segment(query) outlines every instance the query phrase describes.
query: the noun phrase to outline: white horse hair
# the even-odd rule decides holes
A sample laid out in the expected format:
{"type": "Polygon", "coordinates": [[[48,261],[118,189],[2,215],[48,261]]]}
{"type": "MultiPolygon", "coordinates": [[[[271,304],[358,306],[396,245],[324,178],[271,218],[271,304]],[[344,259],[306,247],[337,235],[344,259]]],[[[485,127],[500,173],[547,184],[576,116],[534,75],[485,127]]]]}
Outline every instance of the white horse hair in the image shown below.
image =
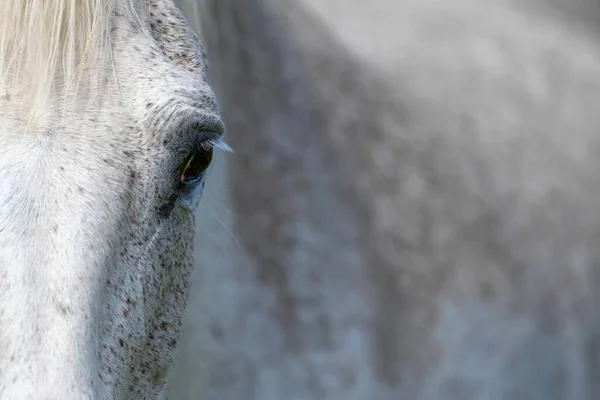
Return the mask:
{"type": "Polygon", "coordinates": [[[193,214],[202,192],[213,147],[227,148],[220,136],[223,130],[214,95],[205,82],[205,59],[202,46],[171,0],[9,0],[0,2],[0,399],[102,399],[163,398],[188,292],[188,276],[192,266],[193,214]]]}
{"type": "Polygon", "coordinates": [[[98,62],[102,62],[107,53],[107,45],[110,45],[109,34],[115,0],[59,0],[55,1],[25,0],[8,0],[0,3],[0,72],[5,92],[10,91],[10,82],[28,81],[28,101],[32,106],[30,111],[34,114],[45,112],[45,107],[53,89],[57,84],[56,79],[58,74],[65,78],[63,83],[69,83],[84,70],[98,74],[107,72],[101,68],[83,68],[98,62]]]}

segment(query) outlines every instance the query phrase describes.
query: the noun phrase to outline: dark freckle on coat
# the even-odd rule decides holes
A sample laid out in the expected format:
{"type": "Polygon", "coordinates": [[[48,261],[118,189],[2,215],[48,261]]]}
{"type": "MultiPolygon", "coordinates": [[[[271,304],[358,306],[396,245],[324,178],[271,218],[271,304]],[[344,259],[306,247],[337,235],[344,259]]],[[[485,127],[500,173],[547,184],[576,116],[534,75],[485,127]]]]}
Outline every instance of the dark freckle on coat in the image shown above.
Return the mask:
{"type": "Polygon", "coordinates": [[[129,181],[128,179],[129,186],[131,186],[135,183],[137,175],[135,171],[132,168],[129,172],[129,181]]]}
{"type": "Polygon", "coordinates": [[[159,207],[158,212],[159,217],[164,218],[168,218],[175,207],[177,199],[178,199],[178,195],[175,191],[169,198],[166,203],[159,207]]]}
{"type": "Polygon", "coordinates": [[[67,315],[72,313],[72,309],[71,311],[67,306],[61,305],[59,305],[58,308],[61,314],[63,315],[67,315]]]}

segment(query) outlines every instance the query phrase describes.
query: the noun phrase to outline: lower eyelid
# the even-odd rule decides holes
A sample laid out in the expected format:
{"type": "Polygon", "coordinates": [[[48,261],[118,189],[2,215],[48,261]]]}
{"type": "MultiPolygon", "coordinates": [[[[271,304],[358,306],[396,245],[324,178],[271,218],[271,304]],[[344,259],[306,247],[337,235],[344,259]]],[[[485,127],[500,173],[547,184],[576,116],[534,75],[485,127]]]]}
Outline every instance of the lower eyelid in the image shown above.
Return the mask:
{"type": "Polygon", "coordinates": [[[205,176],[205,172],[202,172],[198,177],[185,181],[180,182],[184,185],[192,185],[202,180],[205,176]]]}

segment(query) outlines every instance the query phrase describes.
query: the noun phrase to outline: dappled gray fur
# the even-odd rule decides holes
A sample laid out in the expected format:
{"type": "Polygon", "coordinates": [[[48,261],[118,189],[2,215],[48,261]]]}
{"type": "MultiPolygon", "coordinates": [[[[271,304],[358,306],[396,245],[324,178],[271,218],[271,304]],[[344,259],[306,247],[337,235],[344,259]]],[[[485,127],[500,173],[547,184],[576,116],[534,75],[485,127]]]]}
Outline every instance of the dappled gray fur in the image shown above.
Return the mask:
{"type": "MultiPolygon", "coordinates": [[[[200,144],[218,144],[219,118],[215,97],[205,80],[206,64],[201,44],[171,0],[116,0],[102,3],[111,11],[97,16],[110,37],[110,50],[84,67],[98,73],[82,75],[78,93],[67,93],[67,67],[84,58],[83,38],[53,47],[65,53],[37,68],[47,71],[53,82],[36,82],[17,74],[0,76],[0,398],[4,400],[39,399],[165,399],[166,387],[177,346],[192,265],[194,226],[193,210],[203,191],[204,179],[182,184],[182,168],[200,144]],[[32,104],[26,97],[37,85],[46,91],[43,100],[32,104]],[[33,121],[29,118],[33,108],[36,112],[33,121]],[[210,133],[211,141],[202,141],[210,133]]],[[[76,11],[62,10],[64,32],[93,33],[92,24],[79,21],[80,26],[68,27],[80,18],[76,1],[61,1],[76,11]]],[[[39,39],[54,16],[35,13],[27,25],[43,24],[31,32],[30,40],[39,39]]],[[[11,47],[9,42],[8,51],[37,48],[38,43],[11,47]]],[[[36,2],[24,0],[15,7],[25,11],[36,2]]],[[[22,63],[38,59],[25,56],[22,63]]],[[[7,58],[20,58],[10,52],[7,58]]],[[[3,14],[4,21],[13,17],[3,14]]]]}

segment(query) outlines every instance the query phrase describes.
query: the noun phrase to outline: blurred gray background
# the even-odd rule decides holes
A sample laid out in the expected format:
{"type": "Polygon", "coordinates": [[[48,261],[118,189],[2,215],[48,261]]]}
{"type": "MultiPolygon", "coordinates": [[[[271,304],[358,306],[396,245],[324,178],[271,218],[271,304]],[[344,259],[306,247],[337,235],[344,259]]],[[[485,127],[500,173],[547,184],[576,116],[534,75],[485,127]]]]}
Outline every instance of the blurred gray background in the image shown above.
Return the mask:
{"type": "Polygon", "coordinates": [[[586,183],[600,172],[599,157],[575,152],[577,147],[595,147],[600,118],[600,48],[597,41],[600,4],[594,0],[201,0],[193,2],[180,1],[184,14],[205,35],[210,63],[210,79],[221,102],[228,140],[237,152],[216,155],[197,220],[196,267],[170,398],[212,400],[589,399],[600,398],[600,367],[596,289],[600,275],[594,226],[600,226],[598,186],[586,183]]]}

